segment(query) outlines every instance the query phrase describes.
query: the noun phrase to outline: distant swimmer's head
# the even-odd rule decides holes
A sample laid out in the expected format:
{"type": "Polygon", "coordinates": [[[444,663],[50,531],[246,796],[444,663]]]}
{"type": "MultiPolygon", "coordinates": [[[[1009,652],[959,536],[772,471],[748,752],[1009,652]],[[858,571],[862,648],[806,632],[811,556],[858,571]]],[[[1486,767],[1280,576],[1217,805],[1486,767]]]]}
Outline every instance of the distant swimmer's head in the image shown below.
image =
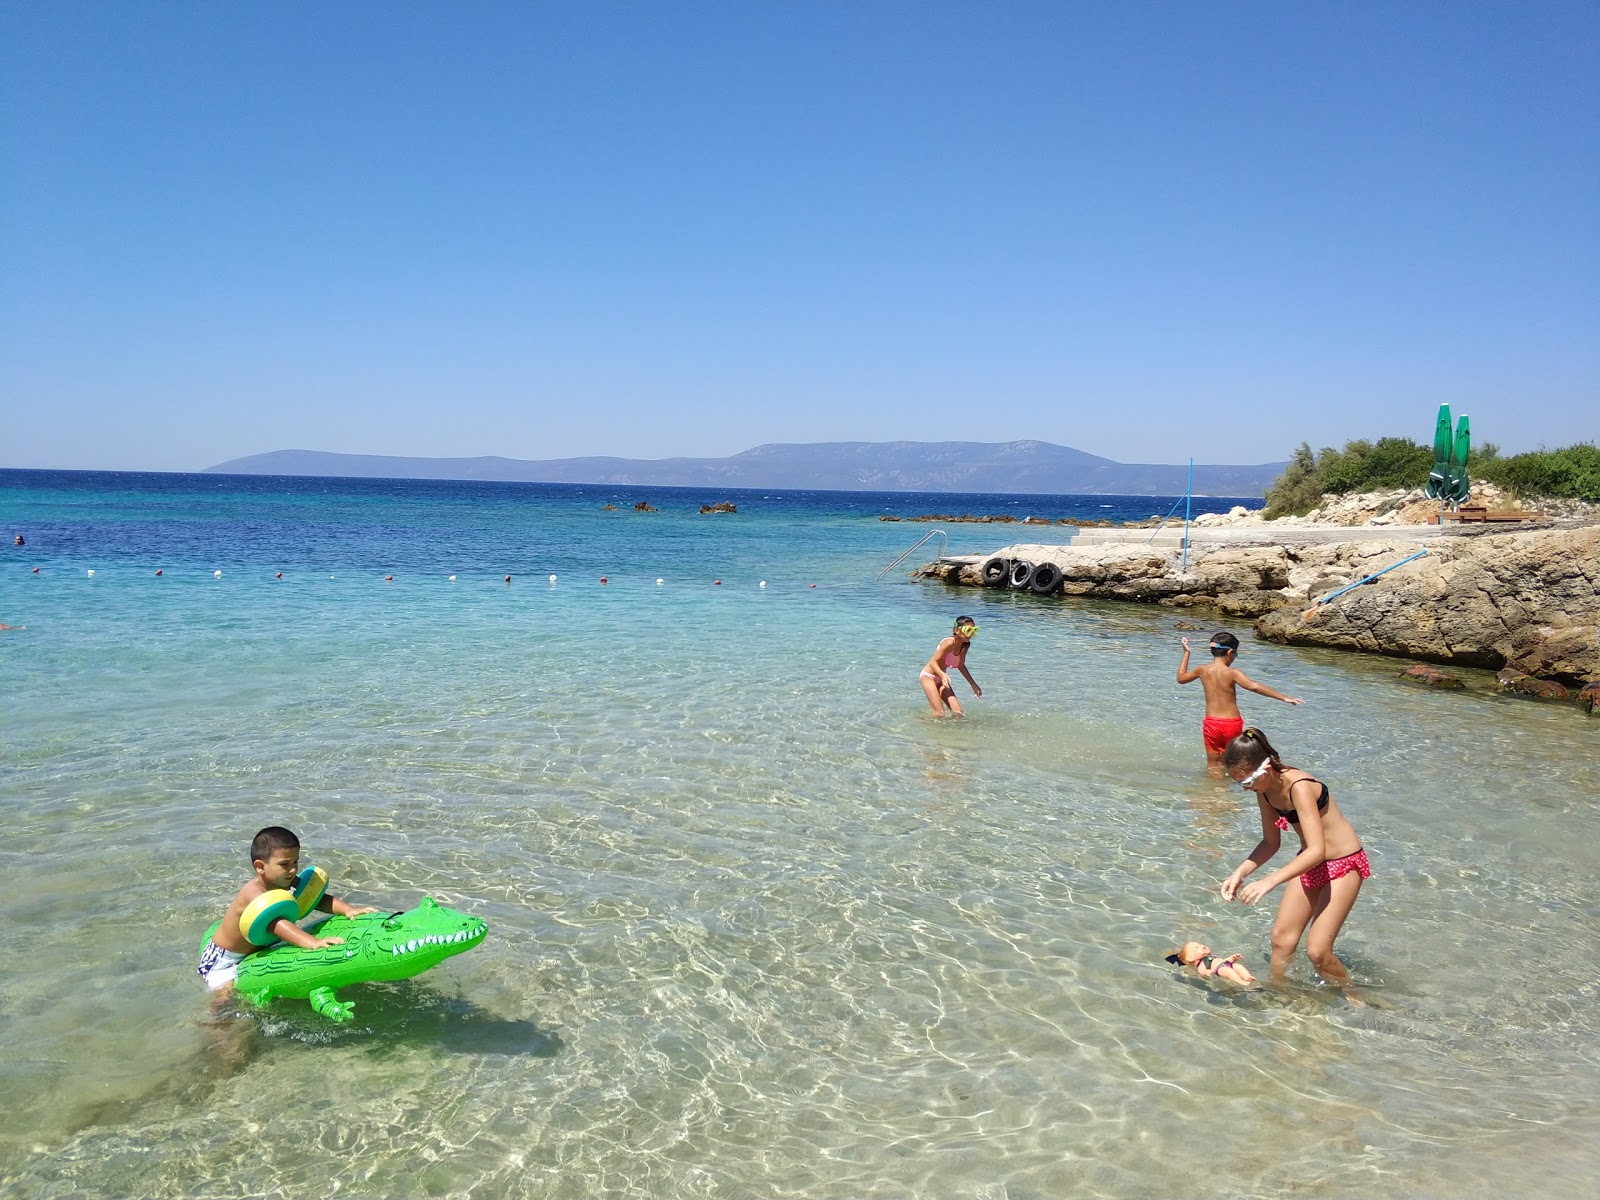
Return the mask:
{"type": "Polygon", "coordinates": [[[20,533],[14,536],[14,545],[22,546],[26,544],[24,538],[20,533]]]}
{"type": "Polygon", "coordinates": [[[957,617],[953,626],[953,631],[956,636],[966,640],[971,640],[978,631],[978,625],[971,616],[963,615],[957,617]]]}
{"type": "Polygon", "coordinates": [[[1231,653],[1236,653],[1239,647],[1239,642],[1236,636],[1226,631],[1220,631],[1212,635],[1209,646],[1210,651],[1214,657],[1224,657],[1231,653]]]}

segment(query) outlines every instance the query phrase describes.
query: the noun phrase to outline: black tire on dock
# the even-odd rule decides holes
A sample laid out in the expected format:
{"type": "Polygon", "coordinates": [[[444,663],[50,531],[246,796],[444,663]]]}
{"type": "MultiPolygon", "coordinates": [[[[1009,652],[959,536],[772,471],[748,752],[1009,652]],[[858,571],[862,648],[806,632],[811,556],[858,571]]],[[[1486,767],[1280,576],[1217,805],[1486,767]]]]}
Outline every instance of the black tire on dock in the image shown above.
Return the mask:
{"type": "Polygon", "coordinates": [[[988,587],[1000,586],[1008,580],[1010,571],[1010,561],[1002,557],[991,557],[984,563],[981,569],[981,574],[984,585],[988,587]]]}
{"type": "Polygon", "coordinates": [[[1015,560],[1011,565],[1009,575],[1009,584],[1012,589],[1023,589],[1028,586],[1035,569],[1033,564],[1024,560],[1015,560]]]}
{"type": "Polygon", "coordinates": [[[1035,567],[1028,585],[1031,591],[1038,594],[1048,595],[1060,590],[1064,581],[1064,574],[1061,568],[1053,562],[1046,561],[1040,563],[1035,567]]]}

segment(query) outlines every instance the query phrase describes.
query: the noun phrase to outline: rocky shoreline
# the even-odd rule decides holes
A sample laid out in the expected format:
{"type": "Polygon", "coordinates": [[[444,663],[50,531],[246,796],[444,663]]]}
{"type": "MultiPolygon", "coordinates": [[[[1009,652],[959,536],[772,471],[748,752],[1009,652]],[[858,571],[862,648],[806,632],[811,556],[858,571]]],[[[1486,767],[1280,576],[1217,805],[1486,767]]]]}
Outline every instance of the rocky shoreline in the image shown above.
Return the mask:
{"type": "MultiPolygon", "coordinates": [[[[1226,519],[1193,532],[1184,570],[1180,550],[1130,539],[1065,545],[1015,544],[980,557],[942,559],[921,568],[916,575],[954,585],[1024,587],[1041,594],[1154,603],[1180,610],[1201,608],[1221,618],[1250,618],[1257,636],[1287,644],[1349,649],[1427,663],[1496,669],[1503,687],[1532,695],[1577,699],[1592,710],[1600,690],[1600,529],[1589,515],[1542,522],[1536,527],[1483,525],[1446,528],[1385,522],[1342,541],[1322,521],[1269,522],[1226,519]],[[1421,555],[1331,600],[1330,594],[1421,551],[1421,555]],[[1017,582],[1016,562],[1028,563],[1028,578],[1017,582]],[[1042,562],[1059,569],[1037,571],[1042,562]],[[1048,586],[1032,585],[1034,574],[1048,586]]],[[[1421,682],[1451,687],[1447,672],[1415,672],[1421,682]]],[[[1365,524],[1402,506],[1378,504],[1365,524]]]]}

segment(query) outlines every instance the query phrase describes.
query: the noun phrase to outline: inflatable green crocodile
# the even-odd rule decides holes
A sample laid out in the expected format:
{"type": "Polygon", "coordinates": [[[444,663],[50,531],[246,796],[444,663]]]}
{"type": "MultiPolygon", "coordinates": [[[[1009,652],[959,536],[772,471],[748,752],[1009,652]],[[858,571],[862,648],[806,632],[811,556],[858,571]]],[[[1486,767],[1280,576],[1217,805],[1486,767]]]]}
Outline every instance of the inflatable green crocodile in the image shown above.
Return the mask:
{"type": "MultiPolygon", "coordinates": [[[[483,920],[438,904],[426,896],[416,908],[390,915],[332,916],[314,930],[319,938],[343,937],[343,944],[311,951],[283,943],[249,955],[239,964],[235,992],[260,1007],[277,998],[306,998],[320,1015],[337,1022],[351,1021],[355,1003],[337,1000],[336,989],[353,983],[409,978],[482,943],[489,929],[483,920]]],[[[208,930],[201,949],[209,942],[219,923],[208,930]]]]}

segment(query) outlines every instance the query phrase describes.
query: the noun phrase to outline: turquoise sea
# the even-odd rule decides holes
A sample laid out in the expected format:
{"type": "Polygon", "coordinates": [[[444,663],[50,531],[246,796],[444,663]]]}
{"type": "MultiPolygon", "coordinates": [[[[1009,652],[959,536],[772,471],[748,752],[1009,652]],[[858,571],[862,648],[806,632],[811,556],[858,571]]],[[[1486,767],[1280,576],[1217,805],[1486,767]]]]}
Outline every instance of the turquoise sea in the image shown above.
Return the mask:
{"type": "MultiPolygon", "coordinates": [[[[1167,511],[1171,498],[987,497],[0,471],[0,623],[0,660],[4,890],[0,890],[0,1194],[9,1197],[1119,1197],[1486,1197],[1589,1194],[1600,1171],[1599,725],[1574,708],[1504,698],[1478,673],[1465,694],[1407,688],[1394,661],[1245,642],[1241,667],[1308,702],[1297,709],[1247,697],[1246,715],[1334,788],[1375,868],[1338,945],[1367,1003],[1356,1005],[1297,964],[1287,988],[1241,993],[1179,975],[1161,956],[1191,936],[1265,968],[1272,909],[1223,904],[1215,887],[1257,839],[1254,805],[1203,771],[1199,689],[1176,686],[1180,611],[873,578],[931,527],[876,519],[930,512],[1136,518],[1167,511]],[[289,824],[343,897],[398,910],[428,894],[490,922],[486,944],[412,981],[349,989],[357,1020],[333,1027],[297,1003],[214,1023],[193,967],[201,934],[248,875],[249,836],[267,823],[289,824]],[[969,662],[985,693],[962,722],[929,719],[916,673],[960,611],[982,626],[969,662]],[[722,499],[739,513],[702,517],[697,506],[722,499]]],[[[945,525],[954,554],[1067,534],[1067,529],[945,525]]]]}

